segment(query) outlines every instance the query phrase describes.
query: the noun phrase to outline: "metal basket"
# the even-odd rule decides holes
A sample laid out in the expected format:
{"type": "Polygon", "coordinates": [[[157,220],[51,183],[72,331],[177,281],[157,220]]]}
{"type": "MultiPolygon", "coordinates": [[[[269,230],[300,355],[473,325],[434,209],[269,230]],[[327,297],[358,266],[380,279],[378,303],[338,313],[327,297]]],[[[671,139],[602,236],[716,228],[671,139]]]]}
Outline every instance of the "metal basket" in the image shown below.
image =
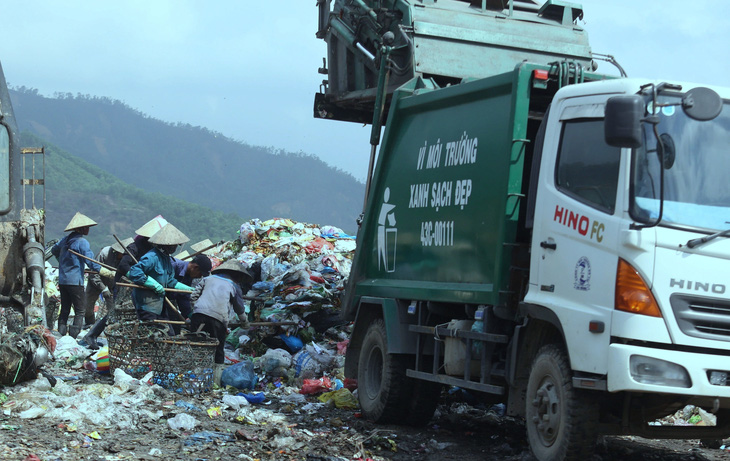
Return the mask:
{"type": "Polygon", "coordinates": [[[199,333],[194,335],[170,337],[154,340],[155,348],[151,359],[153,374],[152,382],[180,394],[199,394],[211,391],[213,386],[213,374],[214,356],[218,341],[199,333]]]}
{"type": "Polygon", "coordinates": [[[168,327],[135,321],[115,323],[107,327],[105,333],[107,338],[111,373],[118,368],[134,378],[140,378],[152,370],[152,359],[155,355],[156,343],[155,338],[165,336],[168,327]]]}

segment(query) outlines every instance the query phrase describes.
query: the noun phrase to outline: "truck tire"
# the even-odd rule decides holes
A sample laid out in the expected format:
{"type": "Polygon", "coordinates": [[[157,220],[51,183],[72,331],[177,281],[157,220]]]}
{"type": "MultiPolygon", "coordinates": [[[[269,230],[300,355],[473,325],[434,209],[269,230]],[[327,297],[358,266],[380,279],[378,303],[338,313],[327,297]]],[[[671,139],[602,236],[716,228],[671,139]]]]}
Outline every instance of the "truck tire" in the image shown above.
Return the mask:
{"type": "Polygon", "coordinates": [[[441,384],[422,380],[416,380],[411,378],[407,378],[408,384],[406,397],[404,400],[405,405],[401,410],[399,422],[416,427],[422,427],[428,424],[433,416],[438,404],[442,388],[441,384]]]}
{"type": "Polygon", "coordinates": [[[404,400],[406,383],[405,362],[401,356],[387,353],[387,335],[383,320],[377,318],[368,328],[364,336],[360,352],[358,370],[358,397],[361,408],[365,417],[379,423],[396,423],[405,416],[401,412],[404,400]]]}
{"type": "Polygon", "coordinates": [[[596,400],[588,398],[585,392],[572,387],[572,374],[567,355],[558,345],[546,345],[539,350],[532,364],[526,392],[526,411],[525,416],[528,439],[533,453],[539,461],[584,460],[590,458],[594,450],[597,432],[598,406],[596,400]]]}

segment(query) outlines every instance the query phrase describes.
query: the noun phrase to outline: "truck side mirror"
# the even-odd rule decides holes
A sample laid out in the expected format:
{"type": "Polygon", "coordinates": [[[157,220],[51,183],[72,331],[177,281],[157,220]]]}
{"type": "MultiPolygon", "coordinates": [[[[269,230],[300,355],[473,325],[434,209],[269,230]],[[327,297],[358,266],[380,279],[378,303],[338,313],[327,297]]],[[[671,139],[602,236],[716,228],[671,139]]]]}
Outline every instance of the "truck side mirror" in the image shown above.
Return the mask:
{"type": "Polygon", "coordinates": [[[616,96],[608,99],[605,110],[605,118],[604,122],[605,138],[607,144],[614,147],[631,148],[641,147],[642,142],[641,120],[644,114],[644,101],[642,97],[638,95],[631,95],[629,96],[616,96]]]}

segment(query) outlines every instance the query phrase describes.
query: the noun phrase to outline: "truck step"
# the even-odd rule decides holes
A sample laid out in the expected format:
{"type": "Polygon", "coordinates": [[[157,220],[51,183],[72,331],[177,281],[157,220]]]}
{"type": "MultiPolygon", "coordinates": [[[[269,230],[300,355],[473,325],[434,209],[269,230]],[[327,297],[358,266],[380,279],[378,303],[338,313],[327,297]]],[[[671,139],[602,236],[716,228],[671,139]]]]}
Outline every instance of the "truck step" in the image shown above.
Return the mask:
{"type": "Polygon", "coordinates": [[[447,338],[447,337],[477,340],[494,343],[500,343],[504,344],[508,343],[509,339],[507,335],[477,332],[473,331],[451,329],[444,327],[435,327],[416,325],[409,325],[409,331],[421,334],[427,334],[432,336],[436,336],[440,338],[447,338]]]}
{"type": "Polygon", "coordinates": [[[445,385],[456,386],[467,389],[499,395],[503,395],[505,392],[505,388],[501,386],[470,381],[465,380],[460,378],[442,374],[434,374],[409,369],[406,372],[407,376],[412,378],[440,383],[445,385]]]}

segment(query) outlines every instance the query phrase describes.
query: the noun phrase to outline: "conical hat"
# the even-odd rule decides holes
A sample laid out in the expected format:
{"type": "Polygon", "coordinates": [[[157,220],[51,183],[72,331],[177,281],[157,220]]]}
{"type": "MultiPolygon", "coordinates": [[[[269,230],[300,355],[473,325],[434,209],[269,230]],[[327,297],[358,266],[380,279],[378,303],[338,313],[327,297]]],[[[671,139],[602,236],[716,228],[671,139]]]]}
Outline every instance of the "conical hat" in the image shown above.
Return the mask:
{"type": "Polygon", "coordinates": [[[64,230],[64,232],[73,230],[84,227],[89,227],[97,225],[97,223],[88,217],[81,213],[77,212],[64,230]]]}
{"type": "Polygon", "coordinates": [[[184,250],[179,253],[175,255],[174,254],[174,258],[182,260],[188,257],[189,256],[189,252],[186,250],[184,250]]]}
{"type": "MultiPolygon", "coordinates": [[[[125,251],[119,243],[118,241],[111,246],[112,250],[118,253],[124,254],[126,252],[125,251]]],[[[131,237],[121,241],[124,247],[125,248],[131,244],[131,243],[135,240],[131,237]]]]}
{"type": "Polygon", "coordinates": [[[178,245],[183,244],[189,241],[189,238],[185,235],[173,225],[168,223],[160,230],[153,235],[149,240],[150,243],[158,245],[178,245]]]}
{"type": "Polygon", "coordinates": [[[213,242],[209,239],[204,240],[191,245],[191,249],[195,252],[197,252],[203,249],[207,248],[208,249],[202,253],[207,255],[211,254],[213,249],[209,247],[213,246],[213,242]]]}
{"type": "Polygon", "coordinates": [[[164,227],[168,223],[166,219],[159,215],[154,218],[135,231],[137,235],[150,238],[158,231],[164,227]]]}
{"type": "Polygon", "coordinates": [[[225,270],[234,272],[238,272],[247,276],[253,279],[252,275],[250,273],[241,263],[234,259],[229,260],[224,262],[212,270],[211,272],[215,273],[219,271],[223,271],[225,270]]]}

